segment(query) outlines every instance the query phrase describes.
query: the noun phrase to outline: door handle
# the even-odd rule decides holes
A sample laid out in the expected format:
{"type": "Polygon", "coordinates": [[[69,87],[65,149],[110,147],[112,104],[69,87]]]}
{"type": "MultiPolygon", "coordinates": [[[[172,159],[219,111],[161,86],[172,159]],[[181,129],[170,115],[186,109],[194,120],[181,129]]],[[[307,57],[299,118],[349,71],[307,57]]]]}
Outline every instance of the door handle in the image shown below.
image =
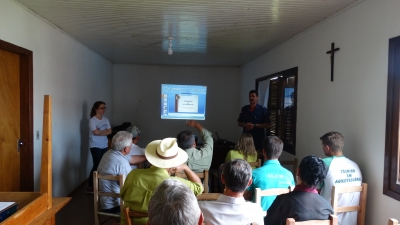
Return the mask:
{"type": "Polygon", "coordinates": [[[24,141],[23,143],[20,139],[17,139],[17,151],[19,154],[20,150],[20,146],[23,146],[24,145],[24,141]]]}

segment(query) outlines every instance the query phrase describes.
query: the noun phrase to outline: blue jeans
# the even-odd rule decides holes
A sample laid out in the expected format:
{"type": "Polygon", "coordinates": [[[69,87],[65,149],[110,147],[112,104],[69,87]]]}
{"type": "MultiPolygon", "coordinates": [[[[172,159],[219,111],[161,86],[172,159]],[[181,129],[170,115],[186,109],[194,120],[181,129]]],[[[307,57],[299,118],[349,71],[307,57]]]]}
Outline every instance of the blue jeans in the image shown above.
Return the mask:
{"type": "Polygon", "coordinates": [[[93,172],[98,170],[97,169],[97,168],[101,160],[103,155],[107,152],[108,148],[100,149],[102,148],[90,148],[90,151],[92,156],[93,162],[93,166],[90,173],[88,183],[88,187],[93,187],[93,172]]]}

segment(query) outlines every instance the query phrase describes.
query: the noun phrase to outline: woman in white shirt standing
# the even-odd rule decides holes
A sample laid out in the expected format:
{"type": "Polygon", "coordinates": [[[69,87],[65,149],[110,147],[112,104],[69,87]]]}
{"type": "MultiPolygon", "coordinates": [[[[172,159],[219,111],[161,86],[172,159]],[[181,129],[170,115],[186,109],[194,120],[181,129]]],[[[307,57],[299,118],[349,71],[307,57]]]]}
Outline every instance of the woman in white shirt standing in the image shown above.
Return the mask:
{"type": "Polygon", "coordinates": [[[89,145],[91,154],[93,159],[93,166],[89,176],[88,187],[86,193],[93,193],[93,172],[96,171],[101,159],[103,155],[108,149],[108,142],[107,135],[111,134],[111,127],[108,119],[103,116],[107,108],[104,103],[106,102],[98,101],[94,103],[94,104],[91,110],[90,116],[91,118],[89,122],[89,137],[90,141],[89,145]]]}

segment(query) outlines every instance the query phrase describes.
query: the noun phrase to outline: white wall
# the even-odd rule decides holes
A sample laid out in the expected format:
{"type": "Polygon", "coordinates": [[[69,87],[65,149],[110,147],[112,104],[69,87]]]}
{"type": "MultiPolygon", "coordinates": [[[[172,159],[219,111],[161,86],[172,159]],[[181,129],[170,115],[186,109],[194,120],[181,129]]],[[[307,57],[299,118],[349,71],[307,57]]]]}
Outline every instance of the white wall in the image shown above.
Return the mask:
{"type": "MultiPolygon", "coordinates": [[[[88,123],[90,110],[94,101],[101,100],[112,104],[112,64],[99,55],[63,33],[16,3],[9,0],[0,0],[0,39],[33,51],[33,75],[34,131],[40,131],[40,139],[34,141],[34,171],[35,191],[39,190],[41,154],[41,144],[43,116],[43,96],[47,94],[52,95],[53,109],[53,196],[65,196],[86,179],[91,168],[92,161],[88,146],[88,123]]],[[[113,111],[108,111],[105,115],[111,117],[113,111]]]]}
{"type": "MultiPolygon", "coordinates": [[[[237,99],[239,98],[239,85],[240,69],[237,67],[207,67],[173,66],[131,65],[120,64],[114,66],[114,94],[113,101],[114,115],[113,120],[115,125],[119,125],[123,122],[130,122],[142,131],[141,139],[139,146],[144,147],[151,141],[168,137],[175,137],[180,131],[188,129],[185,125],[185,121],[179,120],[161,120],[160,113],[161,84],[176,84],[207,85],[206,120],[200,122],[204,127],[211,131],[217,130],[221,138],[227,138],[235,142],[238,137],[238,127],[236,122],[240,109],[237,99]]],[[[191,131],[196,131],[192,127],[191,131]]]]}
{"type": "Polygon", "coordinates": [[[369,185],[368,189],[366,225],[386,224],[389,217],[400,219],[400,202],[383,195],[383,174],[385,135],[386,105],[388,62],[388,39],[400,35],[400,1],[394,0],[367,0],[351,8],[248,63],[242,67],[241,82],[241,104],[246,103],[245,95],[250,88],[254,87],[254,82],[256,78],[298,66],[299,70],[298,81],[297,142],[297,156],[300,160],[305,156],[313,154],[323,157],[319,136],[332,130],[341,132],[345,137],[345,155],[358,163],[363,173],[363,180],[369,185]],[[330,82],[330,62],[329,57],[326,53],[330,48],[331,42],[341,49],[335,55],[335,77],[334,82],[330,82]]]}

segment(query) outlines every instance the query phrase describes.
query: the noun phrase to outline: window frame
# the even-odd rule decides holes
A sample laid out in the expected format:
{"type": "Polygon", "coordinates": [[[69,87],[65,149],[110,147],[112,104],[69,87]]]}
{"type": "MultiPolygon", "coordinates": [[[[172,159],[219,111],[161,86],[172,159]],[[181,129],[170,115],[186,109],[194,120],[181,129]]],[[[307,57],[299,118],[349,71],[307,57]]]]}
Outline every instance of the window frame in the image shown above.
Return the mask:
{"type": "Polygon", "coordinates": [[[400,93],[400,36],[389,39],[389,49],[388,72],[387,99],[386,124],[385,145],[384,170],[383,194],[400,201],[400,189],[399,170],[399,134],[400,136],[399,127],[400,108],[399,110],[400,93]]]}
{"type": "MultiPolygon", "coordinates": [[[[295,114],[294,119],[294,123],[293,134],[294,132],[293,146],[292,144],[293,149],[289,149],[285,148],[285,145],[283,150],[293,155],[296,155],[296,141],[297,119],[297,105],[298,75],[298,67],[294,67],[294,68],[289,69],[272,74],[262,77],[256,79],[255,82],[255,86],[257,91],[259,91],[259,82],[269,79],[271,80],[271,79],[276,77],[285,79],[285,81],[283,81],[283,90],[285,86],[286,88],[286,79],[289,77],[295,77],[294,86],[294,110],[295,114]]],[[[284,101],[282,101],[282,103],[280,107],[280,111],[283,112],[284,110],[284,101]]],[[[267,136],[271,134],[268,128],[267,136]]],[[[282,139],[283,142],[282,136],[278,135],[278,137],[282,139]]],[[[282,120],[280,126],[284,124],[282,120]]],[[[268,95],[271,96],[271,93],[268,95]]],[[[267,104],[270,104],[270,100],[269,103],[267,104]]],[[[283,127],[280,128],[283,129],[283,127]]]]}

